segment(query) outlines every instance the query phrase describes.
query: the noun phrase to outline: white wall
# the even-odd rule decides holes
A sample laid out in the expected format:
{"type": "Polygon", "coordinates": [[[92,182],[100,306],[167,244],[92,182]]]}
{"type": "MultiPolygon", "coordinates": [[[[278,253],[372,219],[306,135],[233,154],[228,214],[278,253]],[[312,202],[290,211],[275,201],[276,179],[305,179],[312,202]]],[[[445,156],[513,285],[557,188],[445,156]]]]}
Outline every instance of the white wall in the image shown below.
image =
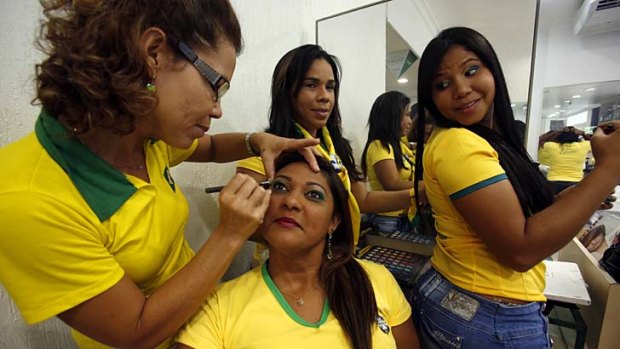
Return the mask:
{"type": "Polygon", "coordinates": [[[411,48],[418,57],[421,57],[424,50],[428,43],[436,36],[440,29],[424,0],[395,0],[388,3],[388,9],[387,20],[411,48]]]}
{"type": "Polygon", "coordinates": [[[581,0],[541,0],[536,48],[536,57],[533,78],[532,98],[530,106],[531,110],[528,125],[527,149],[534,158],[537,153],[538,136],[545,127],[541,124],[543,92],[543,88],[592,82],[616,80],[620,79],[620,31],[611,32],[580,37],[573,35],[573,25],[581,0]]]}
{"type": "MultiPolygon", "coordinates": [[[[245,42],[245,50],[239,58],[231,89],[223,101],[224,118],[212,124],[212,132],[259,130],[266,126],[271,74],[278,59],[287,51],[302,44],[313,43],[315,38],[314,28],[315,20],[374,2],[373,0],[264,0],[260,1],[232,0],[240,20],[245,42]]],[[[34,1],[13,1],[1,0],[0,5],[0,80],[0,147],[23,136],[32,130],[39,109],[28,104],[34,96],[34,64],[40,60],[41,55],[35,50],[33,42],[40,11],[38,3],[34,1]]],[[[216,197],[203,194],[203,187],[225,183],[234,172],[234,164],[210,165],[183,164],[173,171],[176,180],[190,201],[191,215],[185,234],[194,248],[203,243],[219,221],[216,197]]],[[[4,288],[0,287],[0,348],[74,348],[62,322],[54,319],[35,326],[25,326],[4,288]]],[[[238,275],[247,265],[252,246],[249,242],[227,274],[227,278],[238,275]]]]}
{"type": "Polygon", "coordinates": [[[387,5],[381,4],[340,16],[321,21],[318,25],[318,43],[328,52],[338,57],[342,67],[342,77],[339,102],[342,119],[344,137],[350,139],[356,161],[359,164],[361,154],[366,141],[367,131],[366,126],[370,109],[376,97],[385,91],[386,55],[386,27],[387,5]],[[358,23],[365,23],[361,27],[358,23]]]}

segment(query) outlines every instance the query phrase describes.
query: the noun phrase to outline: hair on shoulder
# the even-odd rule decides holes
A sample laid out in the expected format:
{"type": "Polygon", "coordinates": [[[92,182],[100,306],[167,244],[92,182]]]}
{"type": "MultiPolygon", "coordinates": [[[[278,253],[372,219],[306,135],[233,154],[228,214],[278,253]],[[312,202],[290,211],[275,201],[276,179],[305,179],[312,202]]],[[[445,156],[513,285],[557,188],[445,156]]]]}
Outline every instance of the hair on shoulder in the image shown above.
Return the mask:
{"type": "Polygon", "coordinates": [[[377,97],[371,108],[368,121],[368,137],[361,158],[361,165],[364,177],[365,179],[368,175],[366,159],[366,155],[369,147],[375,140],[379,140],[384,149],[389,151],[390,146],[394,153],[394,160],[399,171],[404,166],[400,144],[402,133],[401,125],[402,119],[407,107],[411,102],[410,98],[400,91],[388,91],[377,97]]]}
{"type": "MultiPolygon", "coordinates": [[[[319,274],[319,281],[324,288],[332,311],[342,327],[353,348],[372,349],[372,332],[378,312],[373,287],[365,270],[354,258],[353,233],[352,219],[348,207],[348,193],[331,163],[322,157],[317,156],[316,160],[323,175],[327,181],[334,200],[334,215],[340,216],[340,223],[332,235],[332,258],[328,260],[324,254],[319,274]]],[[[291,163],[307,161],[298,153],[287,153],[276,159],[276,172],[291,163]]]]}
{"type": "MultiPolygon", "coordinates": [[[[527,217],[549,206],[553,201],[553,195],[549,184],[530,157],[514,124],[515,120],[503,71],[496,53],[489,41],[480,33],[470,28],[462,27],[453,27],[441,31],[426,47],[420,61],[418,80],[418,92],[420,116],[417,121],[418,139],[422,139],[427,110],[434,119],[437,126],[445,128],[456,127],[466,128],[483,138],[498,152],[500,162],[518,196],[524,215],[527,217]],[[473,53],[478,57],[493,76],[495,85],[495,96],[493,102],[493,120],[496,130],[477,124],[466,127],[444,117],[435,104],[432,97],[434,76],[443,60],[444,55],[454,46],[460,46],[473,53]]],[[[423,169],[421,160],[424,148],[424,143],[418,145],[416,153],[416,166],[414,186],[417,188],[423,169]]]]}

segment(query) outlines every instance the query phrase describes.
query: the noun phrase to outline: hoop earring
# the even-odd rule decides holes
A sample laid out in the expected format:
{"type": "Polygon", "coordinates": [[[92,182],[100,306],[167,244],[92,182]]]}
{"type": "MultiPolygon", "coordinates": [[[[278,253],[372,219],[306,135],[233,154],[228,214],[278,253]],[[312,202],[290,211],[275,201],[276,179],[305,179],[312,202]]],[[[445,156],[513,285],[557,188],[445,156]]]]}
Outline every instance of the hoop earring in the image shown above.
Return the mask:
{"type": "Polygon", "coordinates": [[[328,260],[331,260],[333,256],[332,249],[332,237],[333,233],[331,231],[328,235],[327,249],[327,253],[326,256],[328,260]]]}

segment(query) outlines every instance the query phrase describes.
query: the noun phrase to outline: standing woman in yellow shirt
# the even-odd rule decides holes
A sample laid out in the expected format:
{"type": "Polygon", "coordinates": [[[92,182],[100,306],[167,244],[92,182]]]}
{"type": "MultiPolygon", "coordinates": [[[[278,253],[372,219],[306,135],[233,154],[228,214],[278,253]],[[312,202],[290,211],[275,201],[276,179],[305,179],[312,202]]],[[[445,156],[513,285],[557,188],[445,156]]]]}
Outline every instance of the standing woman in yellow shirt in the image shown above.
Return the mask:
{"type": "Polygon", "coordinates": [[[570,191],[555,201],[548,183],[528,155],[516,130],[506,82],[496,54],[491,45],[481,34],[469,28],[457,27],[444,30],[428,44],[420,60],[418,88],[420,115],[418,122],[420,139],[427,110],[437,123],[427,144],[417,144],[416,177],[424,177],[425,193],[433,209],[437,232],[436,244],[431,261],[433,267],[419,278],[411,295],[415,321],[424,347],[441,348],[549,348],[547,322],[542,312],[544,303],[545,271],[543,260],[561,248],[574,237],[620,179],[620,121],[608,123],[609,132],[598,128],[592,139],[592,148],[597,160],[597,167],[570,191]]]}
{"type": "MultiPolygon", "coordinates": [[[[410,98],[398,91],[390,91],[380,95],[374,102],[370,112],[368,123],[368,138],[362,154],[362,168],[364,177],[368,179],[372,191],[393,191],[413,188],[414,160],[414,155],[408,144],[407,136],[412,126],[410,98]]],[[[407,216],[406,210],[398,210],[396,211],[370,214],[369,218],[375,229],[385,233],[392,233],[396,231],[410,232],[414,229],[407,216]]]]}
{"type": "MultiPolygon", "coordinates": [[[[278,136],[295,138],[318,139],[321,143],[313,148],[316,152],[332,163],[350,194],[348,201],[354,224],[355,243],[357,243],[360,226],[360,212],[382,212],[405,209],[411,205],[411,190],[405,189],[392,192],[368,191],[361,174],[355,163],[352,149],[349,142],[343,135],[339,105],[340,67],[336,57],[323,50],[320,46],[308,44],[298,47],[285,54],[276,65],[272,79],[271,95],[272,99],[267,132],[278,136]]],[[[251,176],[260,182],[267,178],[260,158],[254,157],[238,162],[237,171],[251,176]]]]}

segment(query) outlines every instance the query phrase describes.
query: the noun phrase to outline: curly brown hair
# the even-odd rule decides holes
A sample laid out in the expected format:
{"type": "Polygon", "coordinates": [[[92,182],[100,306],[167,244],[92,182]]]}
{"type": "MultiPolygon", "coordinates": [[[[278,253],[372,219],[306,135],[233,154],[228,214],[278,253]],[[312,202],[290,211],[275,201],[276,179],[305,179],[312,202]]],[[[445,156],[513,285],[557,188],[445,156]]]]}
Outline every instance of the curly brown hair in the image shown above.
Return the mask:
{"type": "Polygon", "coordinates": [[[127,134],[133,131],[136,118],[149,114],[156,107],[157,99],[144,87],[151,79],[145,57],[139,46],[141,34],[148,28],[155,27],[192,46],[217,48],[222,37],[226,39],[235,47],[237,54],[242,50],[241,30],[235,13],[228,0],[41,0],[46,20],[41,23],[37,45],[49,57],[36,66],[37,95],[32,103],[40,103],[47,112],[61,120],[67,127],[80,133],[94,127],[106,129],[119,134],[127,134]]]}

